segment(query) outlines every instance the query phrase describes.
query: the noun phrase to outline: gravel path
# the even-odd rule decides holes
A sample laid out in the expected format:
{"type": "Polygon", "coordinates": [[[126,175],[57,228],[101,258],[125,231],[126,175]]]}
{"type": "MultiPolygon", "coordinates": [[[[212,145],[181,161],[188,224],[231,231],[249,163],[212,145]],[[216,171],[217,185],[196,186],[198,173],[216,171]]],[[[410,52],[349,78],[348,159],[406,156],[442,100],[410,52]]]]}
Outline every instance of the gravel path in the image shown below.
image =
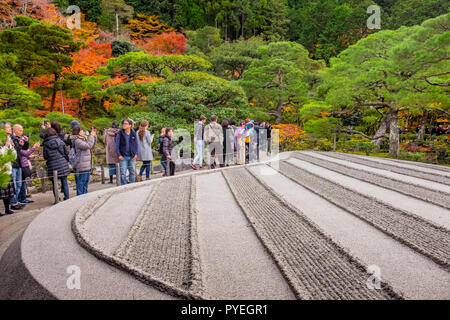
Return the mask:
{"type": "Polygon", "coordinates": [[[295,296],[278,268],[257,237],[248,221],[236,202],[221,173],[217,172],[203,175],[197,177],[197,199],[196,206],[198,210],[198,229],[203,276],[204,294],[209,299],[238,300],[293,300],[295,296]]]}
{"type": "Polygon", "coordinates": [[[442,166],[423,163],[407,161],[395,159],[376,157],[371,157],[354,154],[339,153],[355,157],[362,159],[367,159],[374,162],[385,164],[401,168],[406,168],[414,170],[418,170],[427,173],[441,175],[450,178],[450,171],[448,167],[442,166]]]}
{"type": "Polygon", "coordinates": [[[398,180],[404,182],[431,190],[439,190],[439,191],[450,195],[450,186],[431,181],[393,172],[392,171],[384,170],[348,161],[344,159],[340,159],[333,157],[328,153],[317,152],[309,151],[302,151],[301,153],[313,156],[319,158],[345,166],[355,169],[380,175],[390,179],[398,180]]]}
{"type": "Polygon", "coordinates": [[[161,182],[154,192],[152,198],[137,219],[127,238],[115,253],[115,257],[132,265],[143,272],[172,285],[176,288],[196,294],[200,293],[201,287],[199,261],[193,258],[192,252],[198,247],[198,243],[192,244],[191,229],[191,198],[196,196],[191,192],[195,192],[195,177],[182,177],[161,182]]]}
{"type": "Polygon", "coordinates": [[[84,224],[84,236],[89,238],[102,248],[103,252],[108,255],[112,255],[117,249],[127,236],[150,193],[152,192],[153,184],[151,186],[132,190],[125,192],[115,193],[114,197],[109,198],[84,224]],[[126,203],[126,207],[122,206],[126,203]],[[117,210],[118,207],[122,209],[117,210]]]}
{"type": "MultiPolygon", "coordinates": [[[[449,166],[439,165],[427,163],[413,161],[403,160],[394,159],[388,158],[383,158],[387,161],[389,161],[397,163],[403,163],[410,164],[416,166],[433,169],[436,170],[447,172],[450,172],[450,168],[449,166]]],[[[376,158],[378,157],[369,157],[371,159],[376,158]]]]}
{"type": "Polygon", "coordinates": [[[450,210],[450,195],[442,193],[437,190],[426,189],[421,186],[414,185],[390,178],[377,174],[356,169],[321,158],[299,152],[294,154],[293,157],[321,167],[330,170],[358,179],[366,182],[410,196],[445,208],[450,210]]]}
{"type": "Polygon", "coordinates": [[[264,165],[250,170],[271,187],[283,196],[283,198],[298,209],[330,237],[334,241],[366,266],[374,265],[379,267],[381,278],[391,285],[396,292],[401,292],[406,299],[450,299],[450,278],[448,272],[428,258],[394,239],[361,219],[308,190],[269,167],[264,165]]]}
{"type": "Polygon", "coordinates": [[[336,205],[352,213],[391,236],[430,258],[437,263],[443,266],[448,270],[450,269],[450,231],[446,229],[427,222],[427,221],[381,202],[374,198],[369,197],[311,173],[287,162],[281,161],[279,168],[279,172],[308,189],[321,196],[336,205]]]}
{"type": "Polygon", "coordinates": [[[290,206],[267,186],[260,181],[245,168],[241,168],[222,172],[236,200],[251,223],[256,233],[279,266],[299,299],[384,299],[401,298],[383,282],[383,290],[371,290],[367,288],[366,283],[368,276],[363,266],[325,235],[299,211],[290,206]]]}
{"type": "Polygon", "coordinates": [[[408,168],[401,167],[388,163],[388,164],[380,162],[365,158],[361,158],[347,154],[337,153],[326,153],[326,155],[332,157],[352,162],[359,164],[393,172],[418,178],[436,182],[441,184],[450,185],[450,181],[449,177],[445,176],[444,172],[433,170],[433,171],[438,173],[429,173],[425,172],[418,167],[408,168]]]}

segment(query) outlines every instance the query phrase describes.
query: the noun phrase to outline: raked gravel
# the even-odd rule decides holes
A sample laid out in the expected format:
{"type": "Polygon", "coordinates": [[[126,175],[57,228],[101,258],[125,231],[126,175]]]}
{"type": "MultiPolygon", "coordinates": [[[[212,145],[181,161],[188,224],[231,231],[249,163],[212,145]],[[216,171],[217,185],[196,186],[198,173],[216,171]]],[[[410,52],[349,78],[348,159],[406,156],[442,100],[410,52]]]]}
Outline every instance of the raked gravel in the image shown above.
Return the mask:
{"type": "MultiPolygon", "coordinates": [[[[432,164],[414,161],[403,160],[387,158],[383,158],[387,161],[397,163],[401,163],[408,164],[425,168],[427,168],[442,171],[450,173],[450,167],[448,166],[432,164]]],[[[368,157],[371,159],[377,159],[377,157],[368,157]]]]}
{"type": "Polygon", "coordinates": [[[191,194],[195,188],[195,177],[188,176],[161,182],[148,206],[137,219],[127,238],[115,253],[116,258],[125,261],[146,273],[173,285],[174,287],[197,294],[200,293],[200,289],[198,261],[193,259],[192,251],[198,249],[198,243],[192,244],[192,240],[197,241],[195,237],[191,239],[191,199],[195,195],[191,194]]]}
{"type": "Polygon", "coordinates": [[[436,165],[425,163],[408,161],[388,158],[364,156],[355,154],[347,154],[347,155],[355,157],[362,159],[367,159],[375,162],[382,163],[397,167],[404,168],[421,171],[428,173],[442,175],[450,178],[450,168],[442,165],[436,165]]]}
{"type": "Polygon", "coordinates": [[[446,185],[450,185],[450,178],[444,175],[442,171],[442,175],[434,173],[428,173],[417,169],[405,168],[372,160],[365,158],[361,158],[349,155],[350,154],[334,153],[326,153],[326,155],[332,157],[355,163],[364,165],[379,169],[390,171],[396,173],[406,175],[439,183],[446,185]]]}
{"type": "Polygon", "coordinates": [[[397,299],[402,298],[386,284],[382,283],[382,290],[371,290],[366,285],[368,277],[365,268],[328,237],[315,225],[296,209],[288,204],[268,186],[258,179],[245,168],[241,168],[222,172],[236,200],[249,220],[265,247],[277,263],[299,299],[397,299]]]}
{"type": "Polygon", "coordinates": [[[300,152],[294,154],[293,158],[299,159],[321,167],[330,170],[358,179],[385,188],[428,202],[441,206],[447,209],[450,209],[450,195],[439,191],[440,190],[433,190],[390,178],[377,174],[356,169],[329,161],[300,152]]]}
{"type": "Polygon", "coordinates": [[[279,172],[294,181],[338,206],[357,216],[396,239],[407,245],[428,257],[448,270],[450,267],[450,231],[442,227],[437,226],[417,216],[410,214],[381,202],[374,198],[363,195],[354,190],[345,187],[311,173],[286,161],[279,162],[279,172]]]}

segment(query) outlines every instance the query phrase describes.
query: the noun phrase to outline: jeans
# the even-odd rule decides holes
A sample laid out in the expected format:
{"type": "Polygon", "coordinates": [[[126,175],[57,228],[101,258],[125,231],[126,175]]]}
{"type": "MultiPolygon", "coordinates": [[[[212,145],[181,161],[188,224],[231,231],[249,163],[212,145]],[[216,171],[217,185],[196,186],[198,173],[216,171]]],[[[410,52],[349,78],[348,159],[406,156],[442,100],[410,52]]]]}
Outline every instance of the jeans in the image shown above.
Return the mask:
{"type": "Polygon", "coordinates": [[[88,192],[88,185],[90,177],[90,171],[86,171],[84,172],[79,172],[78,175],[77,181],[76,183],[77,193],[78,197],[80,195],[87,194],[88,192]]]}
{"type": "Polygon", "coordinates": [[[197,140],[196,143],[196,148],[197,154],[194,159],[192,163],[194,165],[196,165],[197,162],[199,162],[199,167],[202,168],[203,163],[204,145],[204,140],[197,140]]]}
{"type": "Polygon", "coordinates": [[[167,161],[165,160],[166,161],[161,160],[161,165],[163,168],[165,173],[167,170],[167,161]]]}
{"type": "Polygon", "coordinates": [[[129,183],[134,183],[135,181],[135,171],[136,161],[132,161],[132,157],[124,157],[124,161],[120,161],[120,168],[121,184],[123,185],[127,184],[127,179],[126,175],[128,169],[129,173],[129,183]]]}
{"type": "Polygon", "coordinates": [[[117,174],[116,169],[116,164],[108,164],[109,168],[109,175],[112,176],[117,174]]]}
{"type": "Polygon", "coordinates": [[[20,168],[12,168],[12,177],[15,189],[15,194],[11,201],[11,205],[17,205],[19,202],[19,197],[22,185],[22,169],[20,168]]]}
{"type": "Polygon", "coordinates": [[[27,183],[24,179],[24,181],[22,181],[22,183],[18,198],[19,202],[23,203],[26,199],[26,191],[27,187],[27,183]]]}
{"type": "Polygon", "coordinates": [[[151,166],[151,161],[143,161],[143,165],[140,169],[139,175],[141,178],[145,170],[146,173],[146,179],[148,180],[150,178],[151,166]]]}
{"type": "MultiPolygon", "coordinates": [[[[59,177],[59,179],[61,183],[61,193],[65,194],[64,195],[64,200],[68,200],[69,198],[69,191],[67,175],[63,177],[59,177]]],[[[53,186],[53,192],[55,195],[55,186],[55,182],[53,178],[50,178],[51,181],[53,186]]],[[[77,186],[77,191],[78,189],[78,184],[77,186]]],[[[86,192],[87,194],[87,190],[86,188],[86,192]]]]}

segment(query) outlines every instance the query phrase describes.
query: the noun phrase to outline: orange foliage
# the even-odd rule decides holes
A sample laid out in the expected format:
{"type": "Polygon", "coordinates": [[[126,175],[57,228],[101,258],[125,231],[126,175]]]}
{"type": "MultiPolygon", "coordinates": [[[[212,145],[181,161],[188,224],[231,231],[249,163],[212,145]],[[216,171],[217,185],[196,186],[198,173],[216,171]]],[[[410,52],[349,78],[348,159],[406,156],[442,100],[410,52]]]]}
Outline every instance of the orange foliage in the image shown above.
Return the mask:
{"type": "Polygon", "coordinates": [[[47,0],[2,0],[0,3],[0,24],[9,27],[14,25],[14,17],[18,15],[22,15],[29,16],[33,18],[41,20],[48,23],[63,25],[65,21],[64,17],[57,9],[54,4],[47,0]]]}
{"type": "Polygon", "coordinates": [[[293,124],[278,124],[280,125],[275,125],[274,124],[273,129],[278,129],[279,131],[279,141],[281,146],[288,147],[293,145],[297,143],[301,138],[305,137],[306,133],[304,130],[302,130],[300,126],[293,124]]]}
{"type": "Polygon", "coordinates": [[[111,78],[110,78],[105,82],[104,86],[108,87],[117,85],[128,81],[128,76],[126,75],[119,74],[115,74],[115,76],[111,78]]]}
{"type": "Polygon", "coordinates": [[[81,13],[81,29],[75,29],[77,28],[72,29],[72,33],[75,41],[80,41],[84,44],[83,48],[89,44],[99,37],[98,32],[98,26],[96,23],[90,22],[85,20],[85,15],[81,13]]]}
{"type": "Polygon", "coordinates": [[[174,32],[168,33],[163,33],[152,38],[153,39],[134,40],[137,46],[144,50],[146,52],[150,54],[159,55],[175,55],[184,53],[186,49],[186,43],[187,39],[182,34],[178,34],[174,32]]]}
{"type": "Polygon", "coordinates": [[[164,78],[153,77],[143,76],[137,76],[134,82],[139,83],[146,83],[151,82],[164,81],[164,78]]]}
{"type": "Polygon", "coordinates": [[[74,62],[71,68],[71,71],[78,74],[83,74],[88,76],[97,75],[96,71],[98,67],[105,66],[107,62],[112,56],[111,43],[99,44],[94,41],[91,41],[88,47],[82,49],[74,54],[73,55],[74,62]]]}
{"type": "MultiPolygon", "coordinates": [[[[42,110],[37,113],[41,116],[45,116],[49,111],[51,105],[54,76],[50,75],[44,75],[34,79],[30,83],[30,87],[33,89],[38,89],[37,91],[43,95],[42,101],[45,110],[42,110]]],[[[77,99],[69,98],[66,97],[63,90],[62,103],[61,105],[61,93],[62,92],[58,91],[55,97],[55,103],[53,111],[57,111],[61,112],[64,106],[65,113],[75,116],[77,115],[78,101],[77,99]]]]}
{"type": "Polygon", "coordinates": [[[139,39],[150,38],[161,33],[166,32],[171,32],[175,31],[175,29],[162,22],[159,21],[159,17],[155,15],[149,16],[142,14],[137,14],[136,19],[130,19],[126,27],[129,31],[130,37],[133,39],[139,39]]]}

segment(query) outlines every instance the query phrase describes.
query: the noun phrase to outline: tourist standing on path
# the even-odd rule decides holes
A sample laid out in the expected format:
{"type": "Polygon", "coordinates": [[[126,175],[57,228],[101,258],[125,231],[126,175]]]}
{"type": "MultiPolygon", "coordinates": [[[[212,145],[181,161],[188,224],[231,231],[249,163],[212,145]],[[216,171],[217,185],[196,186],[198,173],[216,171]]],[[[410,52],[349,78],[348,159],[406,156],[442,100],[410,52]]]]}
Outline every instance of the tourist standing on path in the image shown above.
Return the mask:
{"type": "Polygon", "coordinates": [[[53,193],[56,194],[57,182],[53,178],[53,172],[56,171],[58,172],[58,177],[61,182],[61,190],[64,195],[64,200],[69,200],[69,188],[68,186],[67,177],[70,173],[69,162],[69,154],[67,148],[65,144],[58,136],[56,131],[52,128],[47,128],[44,133],[43,152],[44,158],[47,163],[47,173],[52,183],[53,187],[53,193]]]}
{"type": "Polygon", "coordinates": [[[119,158],[120,164],[120,168],[121,184],[123,185],[127,184],[127,179],[126,175],[128,169],[129,173],[129,183],[134,183],[136,178],[135,175],[135,170],[137,157],[139,153],[139,148],[137,135],[134,129],[132,128],[133,122],[131,119],[126,119],[122,121],[122,128],[119,132],[116,139],[116,152],[119,158]]]}
{"type": "Polygon", "coordinates": [[[142,181],[142,176],[145,170],[146,174],[146,180],[150,180],[151,167],[153,159],[154,160],[152,148],[152,144],[154,136],[147,130],[149,126],[149,121],[143,120],[140,124],[138,135],[138,147],[139,149],[138,160],[143,162],[143,165],[140,170],[139,176],[142,181]]]}
{"type": "Polygon", "coordinates": [[[236,164],[236,154],[237,150],[236,145],[236,140],[235,136],[237,128],[236,126],[236,122],[234,119],[230,119],[230,125],[232,137],[230,134],[229,139],[230,139],[229,144],[231,146],[231,150],[232,154],[231,156],[230,163],[232,163],[236,164]]]}
{"type": "Polygon", "coordinates": [[[163,153],[163,141],[166,134],[166,128],[162,128],[158,140],[158,150],[161,156],[161,165],[164,171],[163,176],[166,176],[167,174],[167,163],[164,161],[162,161],[163,153]]]}
{"type": "Polygon", "coordinates": [[[229,127],[229,119],[224,119],[221,124],[222,128],[223,139],[222,158],[222,162],[220,165],[220,167],[225,167],[225,166],[227,163],[227,155],[228,157],[227,149],[227,145],[229,141],[228,137],[229,127]]]}
{"type": "Polygon", "coordinates": [[[29,159],[34,156],[33,154],[40,146],[39,142],[37,142],[31,149],[27,150],[22,149],[20,152],[21,152],[21,156],[22,176],[22,184],[21,189],[19,195],[19,202],[25,204],[30,204],[34,202],[35,201],[27,200],[26,197],[27,186],[27,182],[26,180],[31,177],[32,173],[31,168],[31,164],[29,159]]]}
{"type": "Polygon", "coordinates": [[[15,161],[12,166],[12,175],[14,183],[15,192],[15,196],[13,198],[11,202],[11,208],[15,210],[20,210],[26,205],[19,202],[19,195],[21,190],[22,184],[22,176],[21,153],[21,149],[27,150],[29,147],[29,142],[27,137],[23,135],[23,128],[20,124],[15,124],[12,129],[13,133],[11,139],[14,144],[17,156],[15,161]]]}
{"type": "Polygon", "coordinates": [[[77,190],[77,195],[82,195],[88,193],[88,186],[93,165],[92,149],[93,149],[95,145],[97,140],[97,136],[95,131],[93,129],[88,139],[84,131],[79,125],[73,128],[71,139],[73,148],[75,152],[76,162],[74,165],[74,169],[76,170],[77,178],[76,182],[77,190]]]}
{"type": "Polygon", "coordinates": [[[71,146],[71,144],[70,135],[68,134],[66,135],[62,130],[61,126],[57,121],[53,121],[52,123],[51,121],[50,127],[54,129],[56,131],[57,135],[66,145],[67,146],[71,146]]]}
{"type": "MultiPolygon", "coordinates": [[[[14,214],[10,207],[10,200],[14,197],[15,193],[14,183],[12,179],[12,163],[6,163],[5,166],[7,174],[11,176],[11,180],[5,188],[0,188],[0,199],[3,200],[5,211],[4,211],[6,215],[14,214]]],[[[5,123],[4,128],[7,135],[6,138],[6,144],[2,147],[0,147],[0,154],[5,155],[11,150],[15,158],[17,156],[13,142],[11,140],[11,127],[9,123],[5,123]]],[[[0,217],[4,215],[0,213],[0,217]]]]}
{"type": "Polygon", "coordinates": [[[191,168],[195,170],[200,169],[202,169],[203,163],[203,159],[205,143],[204,138],[204,125],[206,121],[206,117],[203,115],[201,115],[198,122],[195,123],[194,128],[194,142],[196,149],[197,154],[196,155],[191,165],[191,168]],[[198,169],[197,166],[197,162],[198,164],[198,169]]]}
{"type": "Polygon", "coordinates": [[[216,155],[219,159],[220,164],[224,163],[223,162],[223,158],[222,154],[223,150],[223,134],[222,127],[217,122],[217,116],[213,115],[210,119],[210,123],[206,126],[205,131],[204,137],[205,141],[208,145],[209,155],[209,163],[210,169],[215,169],[216,165],[216,160],[215,162],[216,155]]]}
{"type": "Polygon", "coordinates": [[[243,134],[245,130],[245,123],[243,122],[239,128],[238,126],[235,130],[234,138],[236,154],[236,159],[235,164],[239,165],[243,165],[245,162],[245,143],[243,134]]]}
{"type": "Polygon", "coordinates": [[[105,130],[104,138],[106,149],[106,160],[109,167],[109,176],[110,180],[109,184],[113,184],[113,178],[115,174],[118,180],[118,174],[115,165],[119,163],[119,158],[116,151],[116,140],[119,130],[119,122],[115,120],[112,124],[111,128],[105,130]]]}
{"type": "Polygon", "coordinates": [[[169,161],[169,173],[170,177],[175,175],[175,163],[172,158],[172,152],[174,148],[174,144],[172,138],[173,134],[173,130],[172,128],[168,128],[167,127],[165,136],[163,140],[162,154],[161,163],[169,161]]]}

